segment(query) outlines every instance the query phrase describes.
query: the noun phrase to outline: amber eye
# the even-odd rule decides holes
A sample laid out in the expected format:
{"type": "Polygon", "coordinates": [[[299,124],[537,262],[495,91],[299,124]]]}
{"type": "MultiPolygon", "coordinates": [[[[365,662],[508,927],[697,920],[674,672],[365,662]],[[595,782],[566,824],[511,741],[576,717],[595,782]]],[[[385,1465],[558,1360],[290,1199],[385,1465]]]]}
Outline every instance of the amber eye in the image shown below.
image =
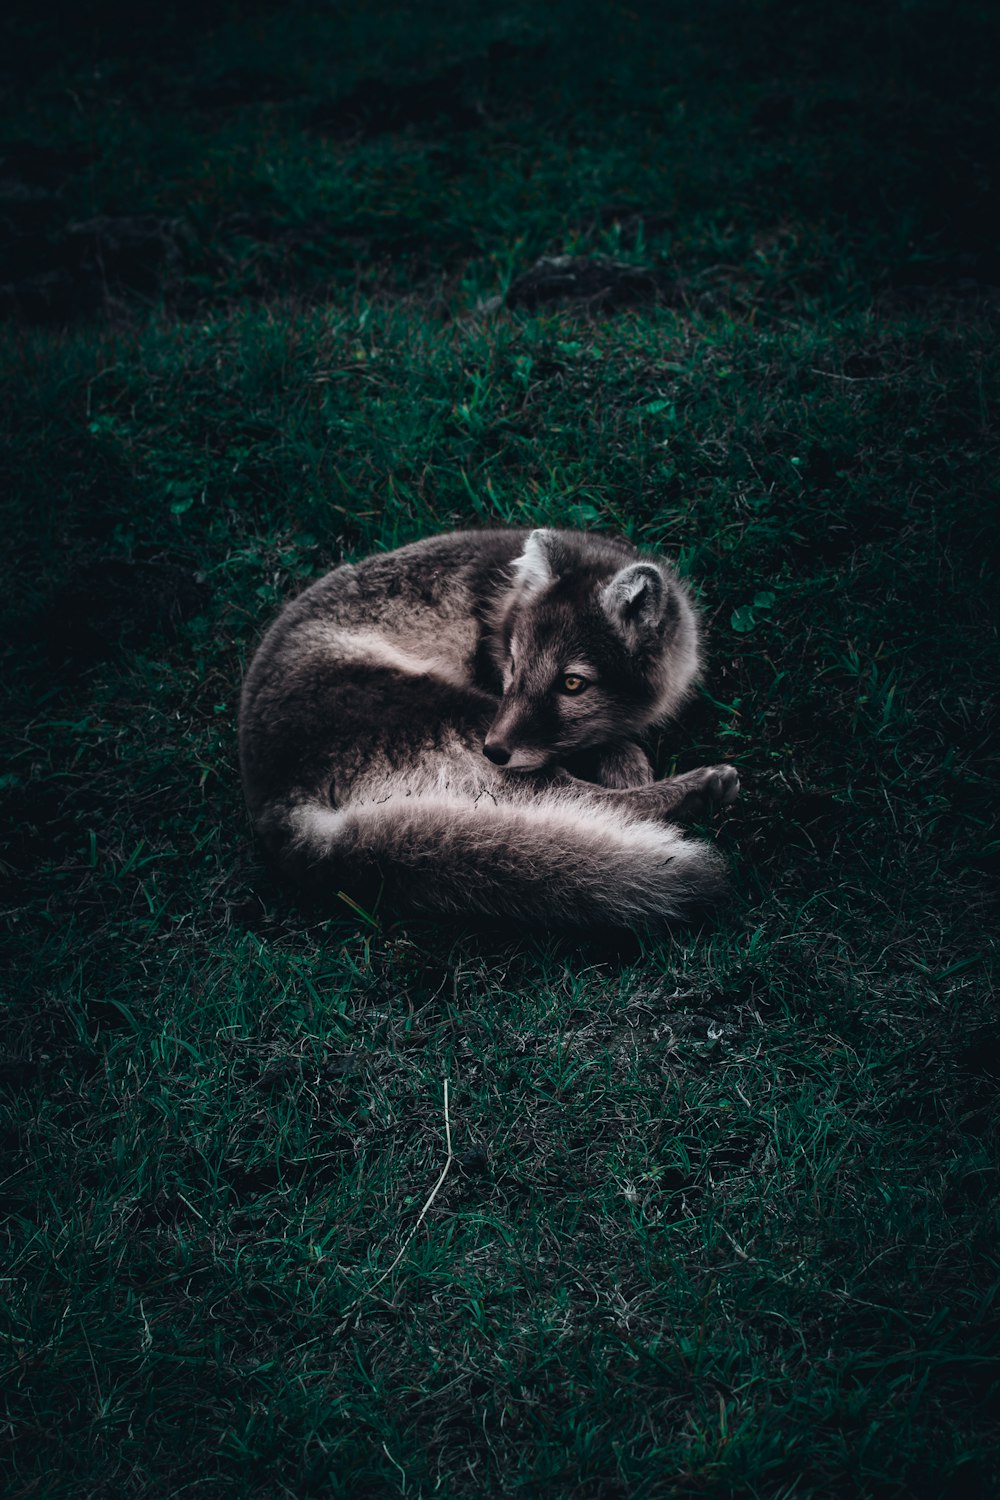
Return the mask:
{"type": "Polygon", "coordinates": [[[568,694],[579,694],[587,685],[587,680],[580,676],[571,674],[564,676],[562,682],[562,691],[568,694]]]}

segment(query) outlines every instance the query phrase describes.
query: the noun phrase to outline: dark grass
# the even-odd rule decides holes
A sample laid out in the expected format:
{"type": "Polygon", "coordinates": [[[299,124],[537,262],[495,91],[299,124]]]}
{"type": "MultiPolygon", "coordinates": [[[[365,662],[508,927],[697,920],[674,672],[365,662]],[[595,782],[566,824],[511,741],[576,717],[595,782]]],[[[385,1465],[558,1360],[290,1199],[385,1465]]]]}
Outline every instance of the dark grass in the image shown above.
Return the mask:
{"type": "Polygon", "coordinates": [[[4,729],[4,894],[8,979],[2,1042],[4,1473],[10,1495],[564,1495],[951,1496],[997,1492],[997,1023],[990,979],[995,948],[998,382],[996,31],[990,7],[718,5],[467,12],[466,8],[169,9],[123,27],[109,10],[8,19],[3,108],[4,729]],[[733,865],[735,900],[719,925],[654,944],[477,932],[297,909],[257,866],[236,781],[234,724],[241,669],[278,603],[333,562],[453,526],[502,521],[608,528],[677,556],[707,612],[711,657],[704,692],[657,748],[663,769],[733,759],[745,797],[714,834],[733,865]],[[540,253],[609,254],[669,274],[676,296],[610,317],[570,306],[509,313],[495,302],[540,253]],[[455,1156],[441,1191],[389,1276],[445,1161],[444,1080],[455,1156]]]}

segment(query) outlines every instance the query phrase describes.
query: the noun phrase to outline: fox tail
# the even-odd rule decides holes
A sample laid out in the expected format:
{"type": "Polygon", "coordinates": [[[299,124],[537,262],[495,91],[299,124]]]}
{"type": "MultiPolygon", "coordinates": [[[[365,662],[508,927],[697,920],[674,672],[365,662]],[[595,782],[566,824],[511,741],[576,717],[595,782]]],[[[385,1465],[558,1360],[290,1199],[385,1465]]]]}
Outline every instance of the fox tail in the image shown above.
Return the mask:
{"type": "Polygon", "coordinates": [[[720,900],[726,888],[724,861],[709,845],[685,838],[679,829],[562,793],[555,797],[537,793],[522,802],[441,795],[392,795],[379,802],[335,808],[310,800],[269,811],[260,822],[264,839],[286,869],[312,888],[330,893],[381,890],[387,903],[421,913],[480,915],[579,927],[591,924],[630,928],[653,928],[691,917],[720,900]]]}

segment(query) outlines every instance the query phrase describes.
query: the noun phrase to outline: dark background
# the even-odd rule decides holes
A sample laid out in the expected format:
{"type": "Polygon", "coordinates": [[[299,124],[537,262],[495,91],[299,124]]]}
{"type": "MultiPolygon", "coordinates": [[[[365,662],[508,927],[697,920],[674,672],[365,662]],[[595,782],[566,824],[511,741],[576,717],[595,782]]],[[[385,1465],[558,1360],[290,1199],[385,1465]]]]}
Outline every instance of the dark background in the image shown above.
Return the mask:
{"type": "Polygon", "coordinates": [[[0,20],[0,420],[3,437],[3,927],[9,977],[0,1036],[0,1192],[5,1200],[3,1461],[11,1495],[370,1494],[945,1496],[996,1492],[997,1023],[991,983],[996,911],[997,335],[1000,300],[998,13],[986,3],[525,5],[17,6],[0,20]],[[453,526],[570,524],[622,533],[673,556],[698,593],[710,641],[704,690],[653,748],[663,772],[732,759],[745,785],[741,804],[710,829],[733,867],[733,903],[713,929],[618,945],[402,923],[392,911],[301,911],[256,862],[235,771],[235,706],[248,653],[281,601],[334,563],[453,526]],[[432,1209],[393,1267],[445,1159],[444,1079],[456,1157],[432,1209]]]}

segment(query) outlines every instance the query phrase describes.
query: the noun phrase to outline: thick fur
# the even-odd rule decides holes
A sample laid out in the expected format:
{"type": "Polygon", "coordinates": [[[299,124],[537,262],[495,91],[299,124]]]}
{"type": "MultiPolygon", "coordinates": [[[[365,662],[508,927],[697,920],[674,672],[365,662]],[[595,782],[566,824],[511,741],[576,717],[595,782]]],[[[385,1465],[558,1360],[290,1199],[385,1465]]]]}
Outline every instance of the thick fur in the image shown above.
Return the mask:
{"type": "Polygon", "coordinates": [[[732,768],[715,766],[657,783],[636,738],[675,712],[699,671],[698,631],[690,599],[669,567],[621,542],[570,531],[454,532],[332,571],[286,607],[262,641],[244,683],[240,720],[240,757],[247,802],[264,846],[287,872],[333,898],[342,888],[358,901],[381,897],[393,909],[506,917],[556,926],[592,924],[647,928],[688,915],[718,898],[724,884],[721,860],[707,845],[684,838],[674,821],[732,800],[739,786],[732,768]]]}

